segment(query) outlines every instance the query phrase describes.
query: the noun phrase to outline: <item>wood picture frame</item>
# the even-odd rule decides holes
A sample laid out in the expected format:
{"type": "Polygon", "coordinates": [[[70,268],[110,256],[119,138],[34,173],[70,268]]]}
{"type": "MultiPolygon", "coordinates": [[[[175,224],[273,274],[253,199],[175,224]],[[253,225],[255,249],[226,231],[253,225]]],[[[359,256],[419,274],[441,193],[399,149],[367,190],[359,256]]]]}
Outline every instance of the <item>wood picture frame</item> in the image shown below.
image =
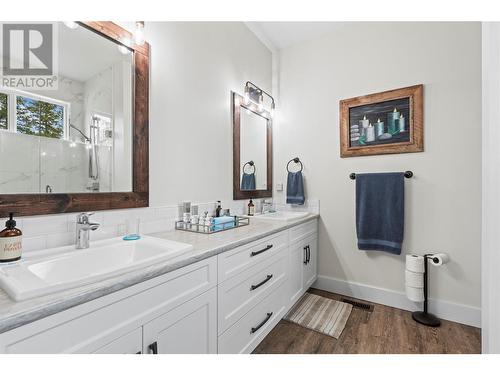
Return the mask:
{"type": "Polygon", "coordinates": [[[360,96],[340,101],[340,157],[345,157],[420,152],[424,151],[423,138],[423,84],[367,95],[360,96]]]}
{"type": "Polygon", "coordinates": [[[257,112],[256,106],[252,103],[245,105],[243,101],[243,97],[233,91],[231,99],[232,104],[233,134],[233,200],[264,198],[272,197],[273,181],[273,153],[272,130],[272,120],[270,115],[265,116],[257,112]],[[241,108],[247,109],[252,112],[267,119],[266,140],[266,156],[267,160],[266,169],[267,188],[259,190],[242,190],[240,185],[241,179],[240,173],[241,163],[240,155],[241,147],[241,108]]]}
{"type": "Polygon", "coordinates": [[[134,101],[132,115],[133,132],[132,143],[132,167],[132,192],[124,192],[95,193],[27,194],[0,194],[0,217],[6,217],[11,211],[17,216],[40,215],[75,212],[144,207],[149,206],[149,81],[150,47],[147,42],[142,45],[128,44],[127,41],[133,40],[132,34],[128,31],[112,22],[106,21],[87,21],[76,23],[83,27],[130,49],[133,54],[134,66],[134,81],[133,97],[134,101]]]}

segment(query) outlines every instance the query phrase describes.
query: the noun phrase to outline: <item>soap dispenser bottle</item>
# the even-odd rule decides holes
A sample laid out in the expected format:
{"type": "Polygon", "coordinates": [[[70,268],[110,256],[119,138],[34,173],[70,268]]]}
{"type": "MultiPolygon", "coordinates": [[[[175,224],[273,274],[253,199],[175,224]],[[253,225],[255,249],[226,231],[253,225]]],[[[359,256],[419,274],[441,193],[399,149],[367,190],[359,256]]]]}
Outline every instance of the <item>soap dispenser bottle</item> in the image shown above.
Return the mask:
{"type": "Polygon", "coordinates": [[[221,215],[222,208],[221,205],[221,201],[217,201],[217,206],[215,214],[215,217],[220,217],[221,215]]]}
{"type": "Polygon", "coordinates": [[[16,226],[16,222],[13,218],[13,213],[10,213],[10,217],[6,224],[6,228],[0,232],[0,262],[9,262],[18,260],[21,258],[22,250],[22,232],[16,226]]]}
{"type": "Polygon", "coordinates": [[[255,206],[252,200],[251,198],[248,204],[248,216],[254,216],[255,214],[255,206]]]}

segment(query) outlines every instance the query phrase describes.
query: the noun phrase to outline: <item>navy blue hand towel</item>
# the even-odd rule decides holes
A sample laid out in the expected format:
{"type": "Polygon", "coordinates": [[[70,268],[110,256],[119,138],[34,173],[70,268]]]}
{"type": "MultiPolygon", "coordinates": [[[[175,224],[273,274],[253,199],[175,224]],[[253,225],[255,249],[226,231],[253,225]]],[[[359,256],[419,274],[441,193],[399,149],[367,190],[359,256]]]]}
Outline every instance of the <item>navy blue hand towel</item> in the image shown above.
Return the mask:
{"type": "Polygon", "coordinates": [[[358,242],[358,248],[361,250],[379,250],[399,255],[401,252],[401,246],[403,241],[404,225],[404,173],[370,173],[368,174],[356,174],[356,226],[358,242]]]}
{"type": "Polygon", "coordinates": [[[242,174],[241,186],[241,190],[255,190],[256,188],[255,174],[253,173],[249,174],[245,173],[242,174]]]}
{"type": "Polygon", "coordinates": [[[287,195],[286,204],[292,204],[303,205],[305,201],[304,189],[302,171],[296,172],[288,172],[287,185],[287,195]]]}

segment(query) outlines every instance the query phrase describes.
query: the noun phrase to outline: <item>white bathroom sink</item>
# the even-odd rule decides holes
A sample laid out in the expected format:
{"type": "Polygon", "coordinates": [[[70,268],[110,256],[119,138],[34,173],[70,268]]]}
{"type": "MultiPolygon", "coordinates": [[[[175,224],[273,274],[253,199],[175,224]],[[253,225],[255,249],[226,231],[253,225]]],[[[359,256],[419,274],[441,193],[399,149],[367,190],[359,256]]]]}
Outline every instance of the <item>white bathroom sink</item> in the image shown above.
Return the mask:
{"type": "Polygon", "coordinates": [[[303,218],[309,215],[309,213],[307,212],[296,212],[280,211],[276,211],[278,212],[267,213],[254,216],[251,218],[257,219],[272,220],[279,221],[283,221],[287,222],[303,218]]]}
{"type": "Polygon", "coordinates": [[[135,241],[125,241],[120,238],[115,238],[91,243],[90,249],[77,250],[73,246],[43,251],[41,255],[29,256],[17,263],[0,266],[0,285],[15,301],[19,301],[40,296],[99,281],[157,263],[175,257],[192,248],[192,245],[168,240],[149,237],[144,237],[135,241]]]}

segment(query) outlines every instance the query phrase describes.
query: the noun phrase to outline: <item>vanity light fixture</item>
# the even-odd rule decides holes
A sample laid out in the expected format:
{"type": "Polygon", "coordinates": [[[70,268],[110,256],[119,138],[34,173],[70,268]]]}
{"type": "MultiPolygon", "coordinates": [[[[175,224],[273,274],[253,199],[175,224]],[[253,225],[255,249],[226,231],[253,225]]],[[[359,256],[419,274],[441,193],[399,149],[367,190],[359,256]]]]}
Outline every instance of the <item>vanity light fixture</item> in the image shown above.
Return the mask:
{"type": "Polygon", "coordinates": [[[275,109],[275,101],[273,97],[268,93],[251,82],[247,81],[245,85],[244,94],[244,101],[247,106],[252,101],[257,107],[259,112],[265,112],[264,103],[264,95],[270,98],[271,102],[271,107],[270,116],[273,117],[273,113],[275,109]]]}
{"type": "Polygon", "coordinates": [[[74,21],[65,21],[63,22],[65,26],[71,29],[75,29],[78,28],[79,24],[74,21]]]}
{"type": "Polygon", "coordinates": [[[143,45],[145,43],[145,39],[144,30],[145,22],[143,21],[136,21],[135,24],[135,29],[133,35],[135,44],[139,45],[143,45]]]}

